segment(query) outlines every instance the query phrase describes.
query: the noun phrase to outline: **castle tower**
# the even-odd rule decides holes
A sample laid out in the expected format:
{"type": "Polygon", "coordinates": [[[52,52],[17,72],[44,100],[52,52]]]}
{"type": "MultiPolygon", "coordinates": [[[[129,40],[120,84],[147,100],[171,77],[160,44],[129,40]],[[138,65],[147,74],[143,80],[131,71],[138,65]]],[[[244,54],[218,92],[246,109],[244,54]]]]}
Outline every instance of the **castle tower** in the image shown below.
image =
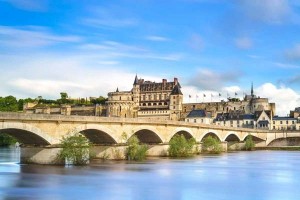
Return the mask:
{"type": "Polygon", "coordinates": [[[136,113],[138,109],[140,101],[140,86],[139,81],[137,76],[136,74],[135,79],[133,84],[132,93],[132,100],[134,104],[136,109],[135,109],[136,111],[134,115],[134,117],[137,117],[137,113],[136,113]]]}
{"type": "Polygon", "coordinates": [[[170,119],[173,120],[179,120],[181,115],[183,99],[183,95],[181,91],[180,86],[181,85],[177,84],[177,79],[174,80],[174,81],[176,84],[173,89],[170,95],[170,102],[169,106],[170,112],[170,119]]]}

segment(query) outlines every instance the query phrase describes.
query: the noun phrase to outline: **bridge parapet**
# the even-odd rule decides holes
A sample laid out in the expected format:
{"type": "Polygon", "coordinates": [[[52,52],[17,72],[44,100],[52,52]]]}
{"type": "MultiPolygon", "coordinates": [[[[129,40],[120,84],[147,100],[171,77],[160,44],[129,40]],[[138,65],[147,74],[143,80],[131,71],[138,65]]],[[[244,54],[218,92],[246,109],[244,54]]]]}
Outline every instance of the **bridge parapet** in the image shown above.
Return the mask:
{"type": "Polygon", "coordinates": [[[207,129],[211,129],[229,131],[239,132],[240,131],[245,132],[268,133],[270,130],[251,129],[247,128],[241,128],[229,127],[214,125],[203,124],[199,124],[188,122],[181,121],[165,120],[146,119],[132,118],[123,118],[109,117],[89,116],[61,115],[39,114],[29,114],[25,113],[7,112],[0,112],[0,121],[44,121],[67,122],[75,122],[98,123],[114,123],[125,124],[154,125],[175,126],[179,127],[183,127],[207,129]]]}

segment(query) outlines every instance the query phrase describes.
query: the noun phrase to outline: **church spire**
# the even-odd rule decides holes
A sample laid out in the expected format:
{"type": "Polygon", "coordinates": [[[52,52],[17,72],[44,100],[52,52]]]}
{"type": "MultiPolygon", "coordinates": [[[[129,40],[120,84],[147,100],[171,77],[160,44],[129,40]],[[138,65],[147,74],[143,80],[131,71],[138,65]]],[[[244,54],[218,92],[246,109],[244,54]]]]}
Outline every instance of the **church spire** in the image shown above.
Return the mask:
{"type": "Polygon", "coordinates": [[[138,80],[137,73],[135,77],[134,84],[132,85],[137,85],[138,84],[138,80]]]}
{"type": "Polygon", "coordinates": [[[251,90],[251,95],[253,98],[254,94],[253,87],[253,83],[252,81],[251,90]]]}

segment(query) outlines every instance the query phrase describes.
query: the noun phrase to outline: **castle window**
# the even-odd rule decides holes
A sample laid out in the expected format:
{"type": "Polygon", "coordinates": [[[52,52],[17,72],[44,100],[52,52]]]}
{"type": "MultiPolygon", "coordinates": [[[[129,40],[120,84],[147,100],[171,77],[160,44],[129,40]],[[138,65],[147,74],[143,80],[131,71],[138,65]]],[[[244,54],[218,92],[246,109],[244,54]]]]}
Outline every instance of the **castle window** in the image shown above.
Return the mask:
{"type": "Polygon", "coordinates": [[[194,119],[194,123],[196,123],[196,119],[194,119]]]}
{"type": "Polygon", "coordinates": [[[280,121],[280,124],[282,124],[282,121],[280,121]]]}
{"type": "Polygon", "coordinates": [[[161,95],[160,93],[158,97],[159,99],[157,100],[161,100],[161,95]]]}
{"type": "Polygon", "coordinates": [[[121,95],[119,99],[121,100],[121,95]]]}
{"type": "Polygon", "coordinates": [[[288,124],[288,121],[286,121],[286,124],[288,124]]]}

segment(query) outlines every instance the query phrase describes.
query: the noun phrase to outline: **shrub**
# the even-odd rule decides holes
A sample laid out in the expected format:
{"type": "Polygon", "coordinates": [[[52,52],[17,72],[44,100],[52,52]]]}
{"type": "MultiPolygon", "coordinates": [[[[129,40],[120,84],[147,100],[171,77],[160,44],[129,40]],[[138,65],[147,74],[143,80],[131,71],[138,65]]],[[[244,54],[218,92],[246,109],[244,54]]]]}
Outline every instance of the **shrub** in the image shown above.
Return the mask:
{"type": "Polygon", "coordinates": [[[89,154],[90,145],[88,139],[85,137],[79,134],[75,134],[67,137],[63,137],[62,141],[61,139],[61,145],[62,149],[59,153],[57,157],[68,162],[74,165],[83,165],[88,163],[90,157],[89,154]]]}
{"type": "Polygon", "coordinates": [[[168,153],[169,151],[169,156],[174,157],[186,157],[191,156],[194,152],[195,154],[194,147],[196,143],[196,142],[194,138],[187,139],[183,136],[185,135],[176,135],[170,140],[169,145],[168,153]]]}
{"type": "Polygon", "coordinates": [[[127,144],[128,146],[126,150],[126,159],[129,160],[141,161],[145,159],[146,157],[147,146],[139,144],[140,142],[136,135],[133,135],[132,137],[128,139],[127,144]]]}
{"type": "Polygon", "coordinates": [[[247,136],[247,138],[245,142],[245,150],[246,150],[250,151],[254,149],[255,145],[254,141],[253,140],[251,135],[247,136]]]}
{"type": "Polygon", "coordinates": [[[209,137],[204,138],[202,145],[202,148],[204,152],[214,153],[218,153],[222,152],[222,147],[219,140],[218,139],[211,136],[207,136],[209,137]]]}

